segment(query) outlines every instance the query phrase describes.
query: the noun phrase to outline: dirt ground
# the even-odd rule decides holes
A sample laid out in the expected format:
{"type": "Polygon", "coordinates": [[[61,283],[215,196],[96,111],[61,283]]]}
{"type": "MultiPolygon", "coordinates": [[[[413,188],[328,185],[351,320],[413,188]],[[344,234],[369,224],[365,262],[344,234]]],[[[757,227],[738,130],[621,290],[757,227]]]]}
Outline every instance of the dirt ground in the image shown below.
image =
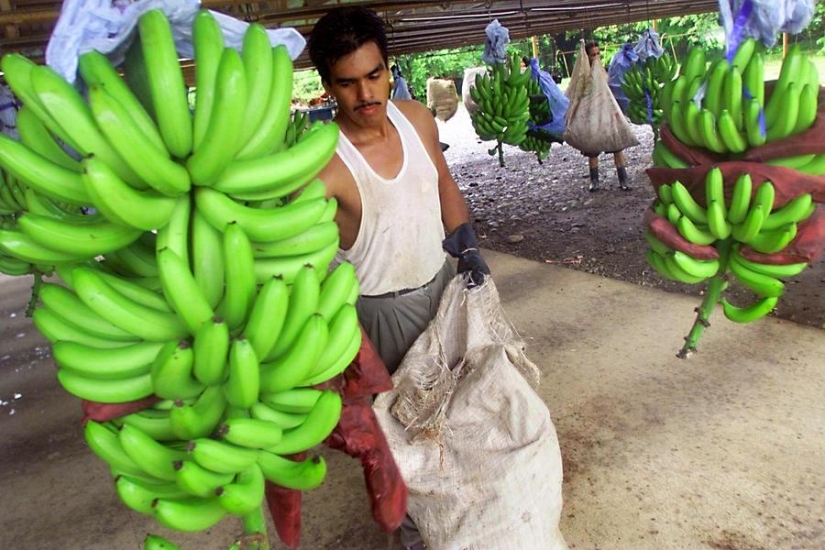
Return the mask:
{"type": "MultiPolygon", "coordinates": [[[[568,145],[553,144],[550,154],[541,165],[533,155],[505,145],[504,166],[486,152],[495,142],[480,142],[472,127],[467,111],[460,105],[458,112],[445,123],[438,121],[442,141],[450,145],[445,155],[453,174],[464,193],[474,218],[476,231],[482,246],[528,259],[557,264],[610,278],[696,296],[699,305],[704,285],[688,285],[661,278],[647,263],[644,257],[646,247],[642,223],[643,213],[655,197],[645,172],[651,165],[653,135],[649,126],[633,126],[640,144],[625,151],[629,173],[633,183],[631,191],[620,191],[612,154],[603,154],[600,158],[601,191],[588,192],[589,176],[587,159],[568,145]]],[[[787,289],[773,315],[802,324],[825,329],[825,260],[820,259],[801,275],[788,281],[787,289]]],[[[726,293],[729,300],[740,305],[748,304],[756,298],[734,282],[726,293]]]]}

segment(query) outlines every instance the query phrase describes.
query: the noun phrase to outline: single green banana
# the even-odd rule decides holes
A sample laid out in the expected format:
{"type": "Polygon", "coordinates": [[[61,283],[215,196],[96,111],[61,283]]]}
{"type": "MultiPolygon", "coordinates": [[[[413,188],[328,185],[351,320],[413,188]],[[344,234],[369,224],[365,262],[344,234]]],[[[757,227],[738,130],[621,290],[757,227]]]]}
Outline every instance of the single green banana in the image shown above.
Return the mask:
{"type": "Polygon", "coordinates": [[[117,477],[115,484],[117,493],[123,503],[131,509],[137,512],[148,515],[152,514],[152,503],[158,498],[179,499],[188,495],[173,483],[151,484],[142,479],[124,474],[117,477]]]}
{"type": "Polygon", "coordinates": [[[182,548],[165,538],[158,535],[148,534],[147,535],[144,540],[143,550],[182,550],[182,548]]]}
{"type": "Polygon", "coordinates": [[[113,380],[87,377],[68,369],[58,369],[57,378],[62,387],[71,394],[82,399],[103,403],[122,403],[139,400],[152,395],[153,391],[151,378],[148,372],[131,378],[113,380]]]}
{"type": "Polygon", "coordinates": [[[209,470],[219,473],[237,474],[238,473],[257,461],[257,451],[250,449],[233,445],[226,442],[205,438],[199,438],[190,442],[188,449],[190,457],[201,466],[209,470]]]}
{"type": "Polygon", "coordinates": [[[226,271],[226,262],[223,249],[223,235],[207,221],[196,208],[192,213],[190,235],[191,249],[190,254],[193,274],[197,287],[210,308],[217,308],[224,294],[226,271]]]}
{"type": "Polygon", "coordinates": [[[228,377],[223,387],[226,398],[229,404],[237,408],[247,409],[257,401],[261,386],[261,366],[250,342],[244,337],[234,339],[230,347],[228,365],[228,377]]]}
{"type": "Polygon", "coordinates": [[[326,477],[327,465],[323,457],[317,456],[298,462],[285,458],[277,454],[265,451],[260,451],[258,457],[258,463],[266,479],[285,488],[302,491],[308,491],[320,486],[326,477]]]}
{"type": "Polygon", "coordinates": [[[240,161],[252,159],[268,155],[280,151],[285,145],[284,137],[290,122],[290,103],[292,98],[293,76],[293,63],[285,46],[280,45],[273,48],[272,53],[272,74],[270,91],[263,117],[254,125],[255,130],[235,157],[240,161]]]}
{"type": "Polygon", "coordinates": [[[752,179],[748,173],[743,173],[737,179],[734,185],[727,215],[728,221],[734,224],[739,224],[743,222],[748,213],[752,196],[752,179]]]}
{"type": "Polygon", "coordinates": [[[170,421],[170,411],[166,410],[159,410],[150,408],[123,416],[115,421],[122,425],[129,425],[143,432],[156,441],[178,441],[181,439],[173,432],[170,421]]]}
{"type": "Polygon", "coordinates": [[[95,121],[88,104],[83,99],[77,89],[49,66],[44,65],[33,68],[31,74],[31,82],[38,99],[62,131],[56,135],[69,145],[82,156],[95,155],[100,157],[122,178],[130,184],[138,188],[144,188],[145,185],[140,177],[133,171],[106,139],[95,121]]]}
{"type": "Polygon", "coordinates": [[[676,227],[683,238],[692,243],[705,246],[713,244],[717,239],[712,233],[706,225],[697,225],[688,216],[683,216],[678,219],[676,227]]]}
{"type": "Polygon", "coordinates": [[[39,155],[62,167],[74,172],[80,172],[80,162],[69,154],[37,116],[32,108],[24,104],[17,112],[17,126],[21,143],[39,155]]]}
{"type": "Polygon", "coordinates": [[[209,223],[221,231],[225,231],[227,226],[233,222],[237,223],[252,241],[266,242],[288,238],[299,234],[313,226],[324,212],[326,205],[326,200],[322,198],[294,203],[281,207],[262,209],[242,205],[221,192],[200,186],[195,192],[195,204],[209,223]]]}
{"type": "Polygon", "coordinates": [[[256,130],[261,118],[261,113],[265,113],[273,85],[283,85],[273,81],[274,70],[273,59],[273,50],[265,27],[257,23],[253,23],[248,26],[243,38],[242,51],[242,58],[245,77],[247,82],[248,94],[239,142],[241,146],[247,143],[256,130]]]}
{"type": "Polygon", "coordinates": [[[47,340],[53,344],[59,341],[75,342],[86,346],[107,349],[117,348],[127,346],[129,342],[107,339],[91,335],[83,328],[60,316],[48,309],[39,307],[32,314],[32,319],[36,328],[47,340]]]}
{"type": "Polygon", "coordinates": [[[284,430],[278,425],[267,420],[252,418],[227,418],[216,432],[220,437],[231,443],[242,447],[258,449],[268,448],[280,442],[284,430]]]}
{"type": "Polygon", "coordinates": [[[170,304],[187,326],[192,334],[195,334],[201,325],[216,315],[200,289],[187,263],[171,249],[163,248],[157,252],[157,263],[163,291],[170,304]]]}
{"type": "Polygon", "coordinates": [[[283,430],[293,428],[303,423],[306,418],[306,414],[289,413],[277,410],[260,401],[258,401],[249,408],[251,418],[267,421],[277,426],[283,430]]]}
{"type": "Polygon", "coordinates": [[[233,473],[220,473],[212,471],[201,466],[196,462],[192,460],[183,460],[175,463],[175,468],[177,473],[175,481],[176,486],[187,494],[193,496],[204,498],[208,498],[214,496],[216,490],[220,487],[232,482],[235,476],[233,473]]]}
{"type": "Polygon", "coordinates": [[[194,355],[193,374],[196,379],[205,385],[209,386],[223,382],[227,375],[227,364],[230,345],[230,332],[227,324],[221,317],[213,317],[203,323],[195,332],[193,336],[193,349],[194,355]]]}
{"type": "Polygon", "coordinates": [[[226,409],[226,400],[223,394],[223,388],[219,385],[212,385],[206,387],[193,403],[188,404],[181,400],[175,400],[175,404],[169,411],[171,428],[178,438],[185,440],[189,440],[206,437],[212,433],[218,425],[226,409]]]}
{"type": "Polygon", "coordinates": [[[228,513],[238,516],[244,516],[261,507],[264,497],[266,480],[258,464],[254,463],[239,473],[234,481],[223,486],[215,491],[220,504],[228,513]]]}
{"type": "Polygon", "coordinates": [[[779,278],[788,278],[796,276],[803,272],[809,265],[807,262],[802,262],[790,264],[763,264],[751,261],[742,256],[737,247],[735,254],[737,255],[736,261],[748,269],[755,272],[772,277],[779,278]]]}
{"type": "Polygon", "coordinates": [[[251,242],[243,228],[239,224],[231,223],[226,227],[223,237],[223,254],[226,259],[225,266],[226,271],[224,297],[218,308],[218,312],[225,320],[231,331],[241,328],[247,319],[255,300],[256,292],[256,285],[253,254],[251,242]]]}
{"type": "MultiPolygon", "coordinates": [[[[187,159],[186,166],[195,185],[211,185],[227,168],[242,144],[241,138],[248,99],[248,87],[243,64],[239,53],[234,48],[225,48],[217,71],[213,106],[206,135],[192,155],[187,159]]],[[[255,116],[260,116],[260,112],[255,111],[255,116]]]]}
{"type": "Polygon", "coordinates": [[[48,159],[21,143],[4,134],[0,134],[0,166],[6,171],[38,192],[55,199],[77,205],[88,205],[91,201],[81,178],[80,174],[48,159]]]}
{"type": "Polygon", "coordinates": [[[175,481],[174,461],[185,459],[185,452],[176,450],[170,447],[172,442],[161,443],[153,439],[145,433],[131,425],[125,424],[120,430],[118,435],[121,445],[128,456],[142,469],[156,478],[168,481],[175,481]]]}
{"type": "Polygon", "coordinates": [[[85,267],[78,267],[72,273],[72,284],[77,294],[86,305],[113,324],[143,340],[159,342],[177,340],[188,336],[188,329],[177,315],[157,310],[134,301],[108,284],[104,278],[96,271],[85,267]]]}
{"type": "Polygon", "coordinates": [[[288,306],[286,317],[276,343],[269,354],[262,359],[267,359],[282,356],[290,351],[290,348],[307,321],[318,309],[320,297],[320,282],[312,265],[304,265],[298,272],[290,288],[288,306]]]}
{"type": "Polygon", "coordinates": [[[732,255],[729,264],[729,268],[738,281],[753,292],[762,297],[778,297],[782,295],[785,286],[782,281],[774,277],[753,271],[737,261],[737,255],[732,255]]]}
{"type": "Polygon", "coordinates": [[[727,239],[732,234],[732,225],[727,219],[727,213],[722,202],[711,198],[708,204],[708,228],[710,232],[716,239],[721,241],[727,239]]]}
{"type": "Polygon", "coordinates": [[[318,360],[328,340],[328,327],[322,316],[315,314],[305,321],[296,339],[286,353],[269,362],[261,364],[260,385],[261,392],[272,393],[285,391],[293,388],[305,380],[318,364],[318,360]]]}
{"type": "Polygon", "coordinates": [[[726,299],[722,298],[722,304],[725,317],[734,322],[739,323],[749,323],[764,317],[770,313],[778,303],[779,297],[775,296],[762,298],[750,306],[744,307],[739,307],[732,304],[726,299]]]}
{"type": "Polygon", "coordinates": [[[88,216],[88,220],[83,222],[64,220],[29,213],[20,217],[17,221],[21,231],[40,245],[78,257],[93,257],[113,252],[127,246],[139,238],[141,234],[140,230],[115,224],[104,220],[100,215],[88,216]]]}
{"type": "MultiPolygon", "coordinates": [[[[148,474],[130,458],[123,448],[119,440],[117,427],[110,422],[103,423],[89,419],[83,427],[85,441],[94,454],[108,465],[118,475],[126,475],[141,479],[147,478],[148,474]]],[[[161,479],[153,478],[156,483],[163,483],[161,479]]]]}
{"type": "Polygon", "coordinates": [[[303,424],[293,429],[284,431],[281,442],[265,450],[278,454],[292,454],[311,449],[328,437],[338,423],[342,408],[342,401],[340,395],[333,391],[327,390],[322,392],[318,400],[303,424]]]}
{"type": "Polygon", "coordinates": [[[685,185],[676,180],[671,186],[671,195],[673,199],[673,203],[677,206],[680,212],[694,222],[703,224],[707,223],[707,214],[705,209],[695,200],[685,185]]]}
{"type": "Polygon", "coordinates": [[[749,247],[758,252],[765,254],[773,254],[781,251],[793,241],[797,234],[797,225],[794,221],[772,230],[766,232],[763,227],[760,231],[748,244],[749,247]]]}
{"type": "Polygon", "coordinates": [[[276,410],[289,413],[300,414],[307,414],[312,410],[321,395],[321,391],[309,388],[293,388],[293,389],[281,392],[273,393],[262,392],[260,401],[276,410]]]}
{"type": "Polygon", "coordinates": [[[85,377],[106,380],[120,380],[132,378],[148,373],[152,362],[156,356],[163,344],[156,342],[138,342],[117,348],[99,348],[69,341],[59,341],[54,343],[52,350],[55,361],[61,368],[67,369],[85,377]]]}
{"type": "Polygon", "coordinates": [[[740,133],[735,124],[733,117],[728,110],[723,109],[720,114],[716,122],[719,136],[726,150],[734,154],[743,153],[749,147],[745,136],[740,133]]]}
{"type": "Polygon", "coordinates": [[[204,385],[193,377],[194,352],[189,342],[185,340],[167,342],[159,352],[152,364],[151,369],[152,386],[156,395],[164,399],[185,399],[199,396],[204,390],[204,385]]]}
{"type": "Polygon", "coordinates": [[[115,98],[102,87],[94,86],[88,90],[90,108],[96,122],[110,145],[143,182],[143,187],[148,187],[165,196],[174,197],[187,192],[191,186],[190,175],[184,167],[173,160],[165,148],[160,150],[145,138],[127,109],[118,103],[115,98]]]}
{"type": "Polygon", "coordinates": [[[215,83],[219,65],[221,61],[225,43],[222,29],[210,10],[202,9],[194,17],[192,27],[192,38],[196,68],[195,73],[196,86],[195,95],[195,109],[193,117],[193,150],[199,149],[202,142],[207,136],[215,98],[216,88],[215,83]]]}
{"type": "Polygon", "coordinates": [[[84,191],[89,198],[87,204],[93,204],[100,213],[111,222],[146,231],[156,230],[167,224],[171,217],[176,201],[153,190],[137,190],[127,184],[99,157],[91,156],[82,160],[82,170],[81,183],[84,187],[84,191]]]}
{"type": "Polygon", "coordinates": [[[282,277],[270,277],[262,286],[255,299],[242,333],[250,343],[257,358],[266,358],[274,347],[282,331],[287,314],[289,301],[289,290],[282,277]]]}
{"type": "Polygon", "coordinates": [[[82,54],[78,58],[78,69],[81,76],[88,87],[97,86],[105,89],[128,112],[130,117],[139,130],[141,137],[157,150],[165,152],[166,147],[157,127],[149,114],[109,60],[107,56],[96,50],[91,50],[82,54]]]}
{"type": "Polygon", "coordinates": [[[152,109],[160,133],[169,152],[177,158],[186,158],[192,150],[192,118],[189,110],[185,84],[169,20],[161,9],[152,9],[142,14],[138,20],[139,42],[133,44],[132,48],[140,48],[145,65],[146,84],[150,92],[152,109]]]}
{"type": "Polygon", "coordinates": [[[46,282],[40,288],[39,297],[44,307],[65,319],[69,319],[74,324],[80,327],[93,336],[109,340],[121,341],[127,344],[137,341],[134,335],[114,325],[91,309],[71,290],[61,285],[46,282]]]}
{"type": "Polygon", "coordinates": [[[216,498],[207,499],[194,497],[190,499],[178,500],[160,498],[156,500],[153,505],[155,518],[159,524],[170,529],[186,532],[195,532],[205,530],[215,525],[227,514],[216,498]]]}
{"type": "Polygon", "coordinates": [[[790,223],[799,223],[805,220],[812,215],[815,208],[812,197],[810,193],[804,193],[789,201],[780,208],[771,212],[762,225],[761,231],[768,231],[773,230],[790,223]]]}

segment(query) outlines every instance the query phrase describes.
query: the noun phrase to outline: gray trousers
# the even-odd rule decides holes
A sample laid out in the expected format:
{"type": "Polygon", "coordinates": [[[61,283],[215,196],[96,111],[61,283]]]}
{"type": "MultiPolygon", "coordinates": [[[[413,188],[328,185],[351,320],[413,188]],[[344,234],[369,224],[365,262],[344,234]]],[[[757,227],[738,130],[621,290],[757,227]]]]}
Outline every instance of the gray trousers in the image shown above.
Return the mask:
{"type": "Polygon", "coordinates": [[[360,322],[385,364],[390,374],[396,371],[406,353],[415,341],[426,328],[437,312],[441,296],[447,284],[455,274],[455,269],[447,260],[431,282],[420,288],[404,293],[398,293],[377,297],[361,296],[356,305],[360,322]]]}

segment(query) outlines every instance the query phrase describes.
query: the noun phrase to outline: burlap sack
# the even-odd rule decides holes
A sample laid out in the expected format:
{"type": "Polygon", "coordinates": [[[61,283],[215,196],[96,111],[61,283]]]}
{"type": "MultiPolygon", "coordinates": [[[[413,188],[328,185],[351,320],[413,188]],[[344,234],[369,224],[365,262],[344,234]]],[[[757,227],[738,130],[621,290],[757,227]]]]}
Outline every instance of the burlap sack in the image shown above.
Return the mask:
{"type": "Polygon", "coordinates": [[[445,122],[454,116],[457,111],[458,103],[458,96],[454,80],[448,79],[439,79],[431,78],[427,80],[427,105],[437,118],[445,122]]]}
{"type": "Polygon", "coordinates": [[[563,138],[566,143],[586,154],[597,154],[603,152],[617,152],[639,144],[636,137],[609,87],[607,73],[601,63],[596,63],[591,67],[582,41],[580,48],[580,53],[576,61],[566,93],[570,101],[566,115],[563,138]]]}
{"type": "Polygon", "coordinates": [[[485,74],[487,71],[487,67],[473,67],[465,69],[462,84],[462,89],[461,93],[462,97],[462,101],[466,109],[471,116],[478,110],[478,106],[472,98],[470,94],[470,90],[475,87],[475,79],[477,74],[485,74]]]}
{"type": "Polygon", "coordinates": [[[462,276],[457,276],[446,288],[436,317],[410,350],[393,378],[396,388],[379,396],[373,407],[408,488],[408,511],[429,548],[444,550],[564,550],[568,549],[559,528],[562,500],[562,464],[558,440],[548,408],[533,388],[538,384],[539,370],[524,354],[524,344],[502,310],[493,280],[488,276],[483,286],[467,291],[462,276]]]}

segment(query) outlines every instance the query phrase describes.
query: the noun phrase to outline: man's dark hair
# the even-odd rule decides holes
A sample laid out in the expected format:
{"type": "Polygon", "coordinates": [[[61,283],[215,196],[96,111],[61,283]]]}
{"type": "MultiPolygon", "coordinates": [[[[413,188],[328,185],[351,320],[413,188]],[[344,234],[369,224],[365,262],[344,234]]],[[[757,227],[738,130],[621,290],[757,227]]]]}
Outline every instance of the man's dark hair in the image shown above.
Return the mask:
{"type": "Polygon", "coordinates": [[[587,55],[590,55],[593,48],[599,48],[599,43],[594,41],[590,42],[585,45],[585,51],[587,55]]]}
{"type": "Polygon", "coordinates": [[[309,55],[323,82],[329,83],[331,66],[339,60],[355,51],[368,42],[374,42],[378,47],[386,66],[388,62],[388,43],[382,19],[373,11],[361,6],[347,6],[331,10],[316,23],[308,39],[309,55]]]}

